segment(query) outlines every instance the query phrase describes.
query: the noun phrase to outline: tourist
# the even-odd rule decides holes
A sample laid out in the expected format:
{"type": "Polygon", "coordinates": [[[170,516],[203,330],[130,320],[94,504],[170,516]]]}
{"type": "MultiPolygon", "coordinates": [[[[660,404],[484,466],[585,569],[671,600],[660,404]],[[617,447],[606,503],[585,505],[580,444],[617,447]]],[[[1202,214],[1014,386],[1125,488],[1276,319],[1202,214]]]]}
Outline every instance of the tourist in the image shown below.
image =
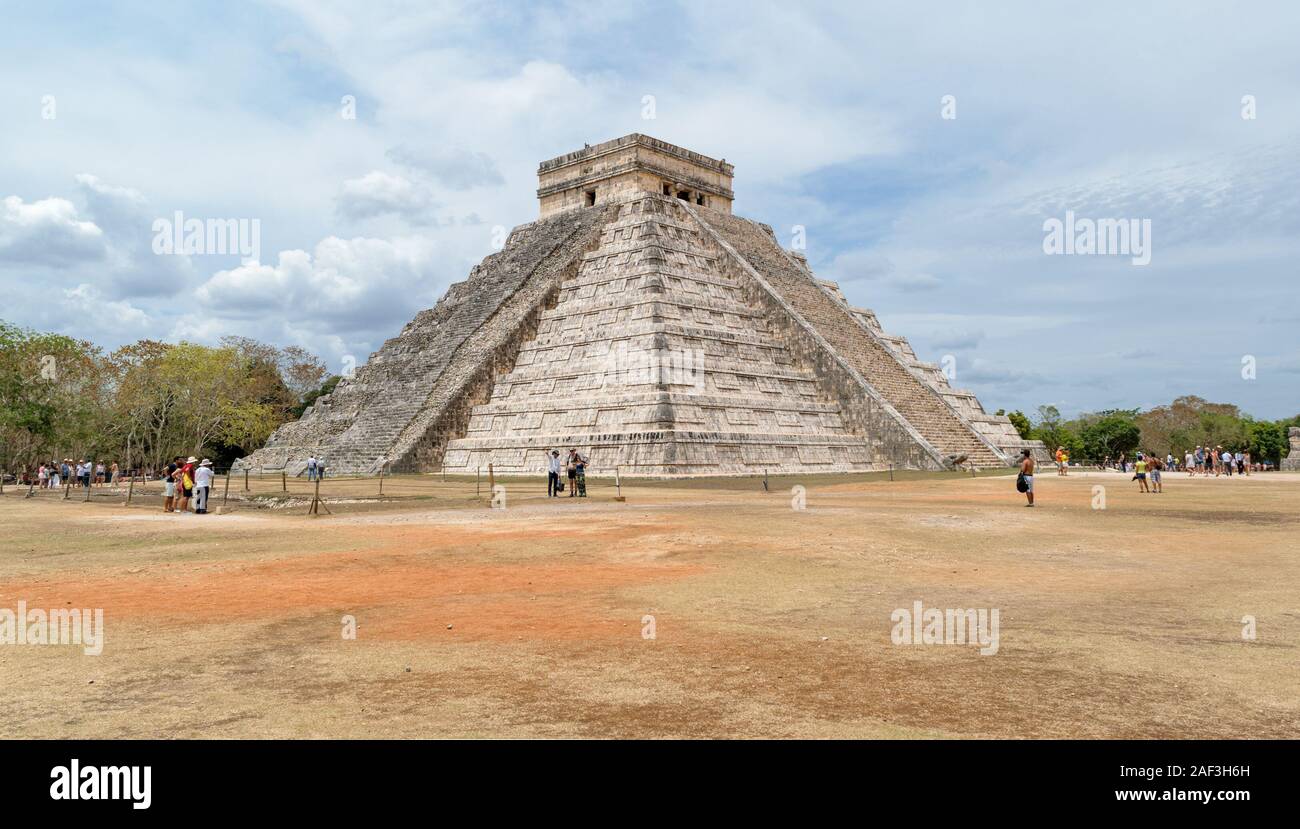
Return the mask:
{"type": "Polygon", "coordinates": [[[194,473],[197,463],[197,458],[189,455],[178,471],[178,483],[180,487],[180,502],[177,509],[183,513],[188,513],[190,500],[193,496],[194,478],[194,473]]]}
{"type": "Polygon", "coordinates": [[[1190,477],[1194,476],[1196,471],[1194,456],[1192,451],[1188,450],[1185,454],[1184,459],[1184,469],[1190,477]]]}
{"type": "Polygon", "coordinates": [[[195,514],[206,514],[209,494],[213,478],[213,472],[211,460],[205,458],[200,463],[195,473],[195,514]]]}
{"type": "Polygon", "coordinates": [[[1054,455],[1058,472],[1058,476],[1062,476],[1065,474],[1064,467],[1064,447],[1060,446],[1059,445],[1054,455]]]}
{"type": "Polygon", "coordinates": [[[543,450],[547,451],[548,459],[548,497],[554,497],[562,490],[559,475],[561,468],[561,462],[558,450],[543,450]]]}
{"type": "Polygon", "coordinates": [[[1248,448],[1243,455],[1243,463],[1246,475],[1250,475],[1252,468],[1252,456],[1248,448]]]}
{"type": "Polygon", "coordinates": [[[38,488],[45,489],[48,487],[49,475],[46,465],[42,462],[38,469],[38,488]]]}
{"type": "Polygon", "coordinates": [[[110,485],[115,486],[120,482],[120,471],[118,463],[115,460],[111,465],[110,470],[109,481],[110,485]]]}
{"type": "Polygon", "coordinates": [[[1162,493],[1162,471],[1164,464],[1157,456],[1151,459],[1151,480],[1152,492],[1157,493],[1162,493]]]}
{"type": "Polygon", "coordinates": [[[1026,448],[1022,450],[1022,457],[1019,477],[1024,483],[1025,487],[1024,491],[1027,497],[1027,507],[1034,507],[1034,493],[1033,488],[1035,465],[1031,450],[1026,448]]]}
{"type": "Polygon", "coordinates": [[[585,474],[585,467],[587,463],[587,458],[577,453],[576,474],[576,479],[579,492],[579,497],[587,498],[585,474]]]}
{"type": "Polygon", "coordinates": [[[568,479],[569,497],[577,497],[577,458],[578,454],[576,449],[570,449],[565,465],[568,479]]]}
{"type": "Polygon", "coordinates": [[[175,496],[176,486],[174,476],[174,463],[172,474],[167,474],[163,479],[164,483],[163,487],[164,501],[164,512],[170,513],[175,511],[175,496]]]}
{"type": "Polygon", "coordinates": [[[317,472],[318,462],[315,456],[310,456],[306,462],[306,466],[309,482],[317,480],[317,472]]]}
{"type": "Polygon", "coordinates": [[[1149,493],[1150,491],[1147,481],[1147,468],[1148,464],[1143,453],[1139,452],[1136,457],[1136,461],[1134,465],[1135,474],[1133,480],[1137,480],[1140,488],[1140,492],[1149,493]]]}

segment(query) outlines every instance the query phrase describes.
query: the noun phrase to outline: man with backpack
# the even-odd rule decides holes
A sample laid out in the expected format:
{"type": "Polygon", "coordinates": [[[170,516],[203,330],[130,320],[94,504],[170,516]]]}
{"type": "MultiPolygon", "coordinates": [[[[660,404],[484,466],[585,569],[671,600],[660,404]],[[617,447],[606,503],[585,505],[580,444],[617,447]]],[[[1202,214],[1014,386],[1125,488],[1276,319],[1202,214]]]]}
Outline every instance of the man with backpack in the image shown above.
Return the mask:
{"type": "Polygon", "coordinates": [[[1029,508],[1034,506],[1034,492],[1033,488],[1035,463],[1030,449],[1023,449],[1019,473],[1017,477],[1017,490],[1026,493],[1029,508]]]}

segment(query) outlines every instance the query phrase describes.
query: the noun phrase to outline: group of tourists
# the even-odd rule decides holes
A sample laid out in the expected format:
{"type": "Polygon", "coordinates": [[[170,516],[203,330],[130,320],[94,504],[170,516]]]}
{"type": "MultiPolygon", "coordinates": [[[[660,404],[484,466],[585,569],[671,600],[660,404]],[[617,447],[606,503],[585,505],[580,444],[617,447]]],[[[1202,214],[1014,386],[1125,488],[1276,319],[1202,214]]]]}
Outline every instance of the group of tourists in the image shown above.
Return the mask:
{"type": "Polygon", "coordinates": [[[102,461],[93,463],[83,460],[74,462],[71,458],[58,462],[52,461],[38,466],[36,486],[41,489],[57,489],[66,484],[74,484],[79,487],[86,488],[93,486],[112,486],[119,478],[119,467],[115,461],[107,466],[102,461]]]}
{"type": "Polygon", "coordinates": [[[1055,459],[1057,466],[1059,476],[1068,476],[1069,468],[1069,451],[1062,446],[1057,448],[1055,455],[1055,459]]]}
{"type": "Polygon", "coordinates": [[[313,455],[306,460],[305,467],[309,482],[324,479],[326,468],[325,461],[317,458],[313,455]]]}
{"type": "Polygon", "coordinates": [[[192,500],[194,514],[207,514],[208,500],[214,476],[212,462],[206,458],[200,461],[194,455],[187,458],[176,456],[163,473],[164,495],[164,511],[170,513],[189,514],[192,500]]]}
{"type": "Polygon", "coordinates": [[[1239,475],[1249,475],[1254,467],[1250,452],[1233,452],[1225,450],[1218,446],[1212,448],[1197,446],[1195,450],[1186,452],[1184,459],[1184,469],[1188,472],[1189,477],[1197,475],[1218,477],[1222,475],[1232,476],[1234,472],[1239,475]]]}
{"type": "MultiPolygon", "coordinates": [[[[1249,475],[1253,471],[1266,471],[1272,465],[1254,463],[1249,451],[1229,451],[1220,447],[1198,446],[1193,450],[1188,450],[1184,453],[1170,452],[1162,459],[1156,454],[1140,451],[1132,459],[1125,452],[1115,459],[1108,455],[1094,467],[1101,470],[1113,470],[1126,473],[1137,473],[1140,462],[1148,468],[1159,462],[1161,470],[1187,472],[1189,476],[1249,475]]],[[[1063,447],[1058,447],[1054,455],[1059,475],[1067,475],[1070,467],[1069,451],[1063,447]]]]}
{"type": "Polygon", "coordinates": [[[585,474],[587,459],[575,449],[569,449],[567,458],[562,461],[560,450],[556,449],[545,450],[548,462],[548,497],[557,497],[565,491],[565,482],[562,473],[567,473],[569,497],[587,497],[585,474]]]}
{"type": "Polygon", "coordinates": [[[1172,468],[1165,464],[1173,460],[1170,455],[1165,462],[1155,456],[1147,457],[1143,452],[1138,452],[1133,467],[1134,476],[1131,480],[1139,482],[1139,492],[1150,493],[1162,493],[1162,472],[1167,468],[1172,468]],[[1150,476],[1150,480],[1148,484],[1148,476],[1150,476]]]}
{"type": "MultiPolygon", "coordinates": [[[[1174,452],[1170,452],[1162,459],[1156,454],[1138,451],[1131,461],[1124,452],[1114,461],[1107,455],[1098,467],[1103,470],[1111,469],[1132,474],[1131,481],[1137,482],[1140,492],[1158,494],[1163,492],[1163,471],[1184,471],[1190,476],[1215,476],[1250,475],[1252,470],[1259,471],[1267,467],[1253,464],[1250,452],[1224,450],[1222,446],[1198,446],[1183,453],[1181,458],[1174,452]]],[[[1028,506],[1033,506],[1033,474],[1035,463],[1029,449],[1022,452],[1017,488],[1027,496],[1028,506]]],[[[1062,446],[1056,448],[1054,455],[1059,477],[1068,475],[1070,463],[1068,450],[1062,446]]]]}

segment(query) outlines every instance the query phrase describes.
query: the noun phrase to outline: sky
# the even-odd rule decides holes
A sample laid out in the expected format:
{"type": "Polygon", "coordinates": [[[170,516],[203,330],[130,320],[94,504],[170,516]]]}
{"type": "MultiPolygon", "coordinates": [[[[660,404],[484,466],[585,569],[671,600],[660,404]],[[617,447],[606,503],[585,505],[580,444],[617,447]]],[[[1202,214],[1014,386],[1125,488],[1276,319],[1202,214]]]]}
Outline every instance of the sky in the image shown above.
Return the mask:
{"type": "Polygon", "coordinates": [[[228,333],[312,349],[337,373],[366,357],[493,250],[504,230],[536,218],[537,162],[628,133],[641,132],[735,164],[735,213],[770,224],[785,245],[803,239],[817,276],[838,281],[851,303],[874,310],[887,331],[907,336],[922,359],[953,366],[953,385],[975,391],[989,411],[1055,405],[1065,414],[1160,405],[1186,393],[1237,404],[1258,418],[1300,413],[1300,7],[1293,3],[806,3],[463,3],[302,0],[226,4],[49,2],[5,5],[0,33],[0,320],[89,340],[107,349],[143,338],[213,344],[228,333]],[[179,213],[185,218],[258,220],[257,258],[217,252],[158,252],[159,222],[179,213]],[[1148,264],[1117,250],[1048,254],[1048,220],[1066,221],[1067,211],[1077,220],[1118,219],[1149,230],[1148,264]]]}

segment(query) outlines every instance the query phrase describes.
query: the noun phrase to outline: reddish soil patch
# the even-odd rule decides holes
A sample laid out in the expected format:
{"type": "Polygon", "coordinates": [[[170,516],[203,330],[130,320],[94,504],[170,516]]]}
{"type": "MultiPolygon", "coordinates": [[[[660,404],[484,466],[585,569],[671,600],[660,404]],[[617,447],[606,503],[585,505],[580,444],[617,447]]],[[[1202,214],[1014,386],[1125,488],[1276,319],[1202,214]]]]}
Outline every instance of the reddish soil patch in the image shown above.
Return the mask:
{"type": "MultiPolygon", "coordinates": [[[[581,557],[571,561],[504,561],[499,564],[471,563],[447,556],[448,550],[464,550],[468,541],[465,531],[406,528],[368,528],[363,535],[370,547],[356,552],[307,553],[253,563],[229,562],[172,565],[143,573],[111,572],[89,579],[60,578],[0,583],[0,596],[23,596],[30,607],[100,607],[114,623],[215,624],[325,613],[355,614],[368,639],[418,639],[435,632],[469,638],[599,638],[624,634],[629,614],[617,592],[622,588],[690,576],[707,568],[677,563],[631,563],[581,557]]],[[[505,542],[517,548],[521,539],[564,538],[561,532],[475,534],[475,548],[505,542]]],[[[333,623],[320,634],[322,639],[338,639],[338,626],[333,623]]],[[[636,531],[621,527],[618,536],[636,535],[636,531]]]]}

